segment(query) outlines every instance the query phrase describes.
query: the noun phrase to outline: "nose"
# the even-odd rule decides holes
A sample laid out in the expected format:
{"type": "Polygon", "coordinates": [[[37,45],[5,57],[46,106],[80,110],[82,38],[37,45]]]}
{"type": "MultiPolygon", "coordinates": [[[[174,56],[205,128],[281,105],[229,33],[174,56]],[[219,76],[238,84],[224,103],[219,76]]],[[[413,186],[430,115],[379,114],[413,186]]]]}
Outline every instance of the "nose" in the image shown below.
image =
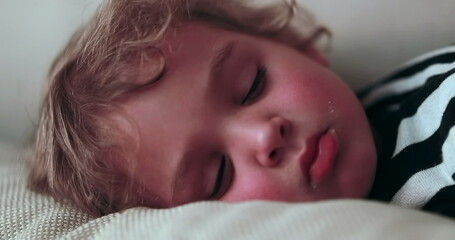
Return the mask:
{"type": "Polygon", "coordinates": [[[290,123],[287,119],[280,117],[275,117],[262,121],[253,121],[248,124],[242,124],[242,131],[238,132],[243,136],[236,138],[237,146],[236,152],[240,158],[247,157],[245,158],[254,159],[260,165],[266,167],[272,167],[277,165],[282,159],[283,151],[286,144],[286,140],[290,130],[290,123]]]}

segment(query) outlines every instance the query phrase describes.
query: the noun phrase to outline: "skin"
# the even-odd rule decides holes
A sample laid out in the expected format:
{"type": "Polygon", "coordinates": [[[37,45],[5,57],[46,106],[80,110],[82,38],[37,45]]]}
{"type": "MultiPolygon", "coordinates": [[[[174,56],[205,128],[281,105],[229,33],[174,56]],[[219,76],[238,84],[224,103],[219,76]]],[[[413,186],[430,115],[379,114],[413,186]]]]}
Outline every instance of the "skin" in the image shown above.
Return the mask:
{"type": "MultiPolygon", "coordinates": [[[[136,158],[135,181],[145,188],[144,198],[158,199],[161,207],[170,207],[201,200],[217,200],[231,202],[251,200],[271,200],[291,202],[300,202],[339,198],[361,198],[366,195],[371,185],[376,165],[376,152],[370,128],[362,107],[349,87],[324,66],[326,62],[312,49],[306,54],[288,46],[264,38],[229,31],[195,21],[178,26],[168,33],[161,48],[166,60],[166,69],[162,78],[157,82],[121,100],[121,106],[136,129],[139,146],[136,158]],[[336,133],[337,151],[331,168],[327,175],[314,186],[308,179],[308,170],[302,169],[300,157],[309,149],[310,138],[331,128],[336,133]],[[227,157],[227,166],[221,194],[211,197],[223,157],[227,157]],[[259,69],[266,69],[263,87],[243,103],[259,69]],[[220,59],[220,53],[224,53],[224,62],[213,69],[213,59],[220,59]]],[[[121,126],[126,121],[118,121],[121,126]]]]}

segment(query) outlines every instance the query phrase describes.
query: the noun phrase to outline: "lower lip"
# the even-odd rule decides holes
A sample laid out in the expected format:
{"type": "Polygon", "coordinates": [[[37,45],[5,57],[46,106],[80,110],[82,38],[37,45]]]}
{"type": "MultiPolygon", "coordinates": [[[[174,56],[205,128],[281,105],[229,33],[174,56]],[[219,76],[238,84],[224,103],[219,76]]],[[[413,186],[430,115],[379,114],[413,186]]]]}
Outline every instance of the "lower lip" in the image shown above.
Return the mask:
{"type": "Polygon", "coordinates": [[[334,129],[330,129],[322,135],[319,139],[318,143],[317,154],[314,161],[310,167],[309,172],[310,184],[315,187],[328,175],[333,166],[335,157],[337,153],[338,147],[338,142],[336,133],[334,129]]]}

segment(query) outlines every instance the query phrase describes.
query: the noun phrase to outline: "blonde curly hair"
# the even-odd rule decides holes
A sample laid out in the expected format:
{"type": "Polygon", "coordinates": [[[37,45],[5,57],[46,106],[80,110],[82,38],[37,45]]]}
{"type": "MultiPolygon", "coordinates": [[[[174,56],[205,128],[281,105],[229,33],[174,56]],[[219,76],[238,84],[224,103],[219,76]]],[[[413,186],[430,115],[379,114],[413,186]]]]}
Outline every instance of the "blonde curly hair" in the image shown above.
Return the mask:
{"type": "Polygon", "coordinates": [[[48,83],[42,104],[40,118],[34,141],[28,184],[31,189],[51,195],[58,201],[69,200],[79,207],[96,216],[104,215],[134,206],[147,206],[154,207],[155,203],[142,197],[142,190],[130,175],[135,171],[133,166],[130,174],[123,174],[114,167],[113,159],[128,161],[134,166],[134,154],[126,149],[134,149],[134,142],[107,117],[111,113],[117,111],[116,100],[127,93],[151,83],[159,78],[164,69],[165,61],[157,47],[165,34],[175,23],[195,19],[219,26],[231,30],[267,37],[302,50],[311,45],[322,35],[327,35],[328,31],[317,23],[309,13],[297,5],[296,0],[278,0],[258,3],[254,1],[227,0],[108,0],[103,3],[90,21],[80,29],[76,31],[67,45],[57,57],[50,70],[48,83]],[[137,71],[144,59],[154,62],[152,69],[148,70],[148,78],[138,75],[137,71]],[[150,78],[150,70],[154,76],[150,78]]]}

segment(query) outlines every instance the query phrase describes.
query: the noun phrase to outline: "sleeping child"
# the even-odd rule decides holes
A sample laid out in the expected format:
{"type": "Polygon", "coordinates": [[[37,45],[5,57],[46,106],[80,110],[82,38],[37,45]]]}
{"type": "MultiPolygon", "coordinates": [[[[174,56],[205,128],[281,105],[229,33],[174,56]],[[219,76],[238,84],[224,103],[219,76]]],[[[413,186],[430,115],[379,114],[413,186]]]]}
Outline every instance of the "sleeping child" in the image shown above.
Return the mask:
{"type": "Polygon", "coordinates": [[[329,31],[318,23],[293,0],[283,0],[260,6],[249,1],[183,0],[112,0],[104,2],[90,22],[76,32],[52,65],[37,129],[29,177],[29,188],[48,194],[59,200],[69,200],[79,207],[96,216],[107,214],[136,206],[167,208],[197,201],[216,201],[235,202],[253,200],[304,202],[344,198],[371,198],[454,216],[455,133],[453,129],[455,118],[455,47],[446,47],[410,61],[394,74],[357,95],[328,68],[328,62],[320,50],[320,39],[330,35],[329,31]]]}

